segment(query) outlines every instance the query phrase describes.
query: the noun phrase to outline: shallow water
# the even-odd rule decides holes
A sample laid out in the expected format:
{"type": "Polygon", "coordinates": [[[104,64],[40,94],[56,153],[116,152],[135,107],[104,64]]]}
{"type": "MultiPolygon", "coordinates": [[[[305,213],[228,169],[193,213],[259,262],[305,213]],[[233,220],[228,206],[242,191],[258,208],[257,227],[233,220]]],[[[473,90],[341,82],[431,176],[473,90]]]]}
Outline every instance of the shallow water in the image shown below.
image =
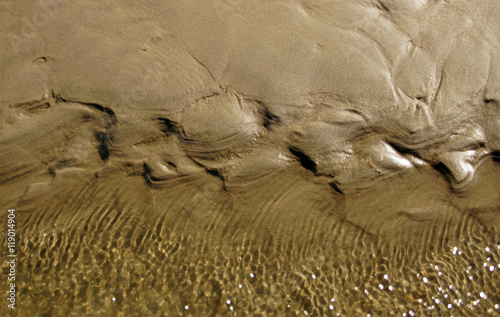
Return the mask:
{"type": "MultiPolygon", "coordinates": [[[[150,189],[143,179],[115,171],[99,177],[94,183],[82,182],[61,190],[34,211],[17,211],[19,250],[17,315],[62,316],[84,315],[89,316],[207,316],[285,315],[372,316],[390,315],[409,316],[476,316],[497,314],[499,305],[500,237],[497,229],[498,209],[465,208],[433,199],[436,193],[422,190],[429,197],[418,201],[442,216],[429,219],[416,219],[404,215],[393,221],[373,218],[371,213],[384,212],[375,201],[347,204],[348,200],[362,200],[371,194],[366,192],[353,197],[339,195],[327,185],[309,182],[305,173],[278,172],[245,191],[222,191],[218,179],[209,175],[202,179],[190,179],[162,184],[150,189]],[[280,188],[278,195],[270,188],[280,188]]],[[[384,200],[397,199],[386,190],[397,179],[380,185],[384,193],[372,191],[371,196],[384,195],[384,200]]],[[[392,203],[386,203],[386,213],[391,211],[392,203]]],[[[1,305],[2,314],[7,313],[6,305],[1,305]]],[[[472,193],[467,202],[473,204],[472,193]]],[[[490,168],[498,172],[498,165],[490,168]]]]}

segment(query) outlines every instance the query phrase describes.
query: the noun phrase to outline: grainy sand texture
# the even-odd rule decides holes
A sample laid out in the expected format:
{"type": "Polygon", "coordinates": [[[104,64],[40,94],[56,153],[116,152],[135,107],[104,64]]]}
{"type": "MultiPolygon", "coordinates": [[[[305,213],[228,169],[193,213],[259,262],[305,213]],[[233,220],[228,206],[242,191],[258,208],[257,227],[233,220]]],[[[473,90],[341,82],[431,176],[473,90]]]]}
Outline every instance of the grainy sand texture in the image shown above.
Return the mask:
{"type": "Polygon", "coordinates": [[[498,0],[245,0],[108,0],[0,1],[0,257],[2,262],[0,316],[492,316],[500,314],[500,4],[498,0]],[[15,309],[10,306],[11,288],[12,258],[15,254],[15,309]],[[10,226],[15,214],[15,241],[9,240],[10,226]]]}

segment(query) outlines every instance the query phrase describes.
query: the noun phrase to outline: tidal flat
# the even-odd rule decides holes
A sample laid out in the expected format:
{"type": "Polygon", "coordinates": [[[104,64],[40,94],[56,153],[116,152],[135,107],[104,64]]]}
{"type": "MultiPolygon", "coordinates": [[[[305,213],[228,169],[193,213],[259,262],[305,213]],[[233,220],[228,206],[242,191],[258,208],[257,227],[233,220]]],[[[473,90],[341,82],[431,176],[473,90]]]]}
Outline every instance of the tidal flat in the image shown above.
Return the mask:
{"type": "Polygon", "coordinates": [[[15,256],[15,310],[5,298],[0,305],[0,315],[23,316],[494,316],[500,314],[500,41],[499,1],[383,0],[329,1],[286,0],[95,1],[54,0],[50,1],[3,1],[0,5],[0,229],[2,272],[0,288],[10,296],[12,267],[7,261],[15,256]],[[8,239],[15,227],[15,240],[8,239]]]}

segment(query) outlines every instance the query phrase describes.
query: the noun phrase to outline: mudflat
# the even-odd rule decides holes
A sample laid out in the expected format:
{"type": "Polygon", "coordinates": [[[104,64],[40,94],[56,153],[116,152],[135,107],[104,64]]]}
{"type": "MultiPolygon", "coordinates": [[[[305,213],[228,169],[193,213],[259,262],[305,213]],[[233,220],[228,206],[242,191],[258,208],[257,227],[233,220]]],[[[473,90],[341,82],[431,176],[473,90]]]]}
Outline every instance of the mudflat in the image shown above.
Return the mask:
{"type": "Polygon", "coordinates": [[[500,2],[492,0],[268,1],[96,1],[55,0],[49,1],[4,1],[0,3],[0,229],[2,268],[1,289],[10,291],[8,256],[15,254],[15,309],[5,299],[0,305],[1,315],[28,316],[442,316],[487,316],[500,313],[500,62],[500,2]],[[9,241],[9,221],[15,213],[15,242],[9,241]]]}

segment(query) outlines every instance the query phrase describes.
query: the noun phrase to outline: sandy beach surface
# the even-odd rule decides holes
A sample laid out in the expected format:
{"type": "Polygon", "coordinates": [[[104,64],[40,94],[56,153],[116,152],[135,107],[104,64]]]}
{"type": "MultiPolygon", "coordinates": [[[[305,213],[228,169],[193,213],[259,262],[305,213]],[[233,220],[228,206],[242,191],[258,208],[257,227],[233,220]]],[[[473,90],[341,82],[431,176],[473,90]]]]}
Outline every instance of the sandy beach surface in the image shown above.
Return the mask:
{"type": "Polygon", "coordinates": [[[0,232],[2,271],[0,286],[8,297],[0,300],[0,316],[494,316],[500,313],[500,2],[493,0],[315,0],[248,0],[128,1],[27,0],[0,1],[0,232]]]}

